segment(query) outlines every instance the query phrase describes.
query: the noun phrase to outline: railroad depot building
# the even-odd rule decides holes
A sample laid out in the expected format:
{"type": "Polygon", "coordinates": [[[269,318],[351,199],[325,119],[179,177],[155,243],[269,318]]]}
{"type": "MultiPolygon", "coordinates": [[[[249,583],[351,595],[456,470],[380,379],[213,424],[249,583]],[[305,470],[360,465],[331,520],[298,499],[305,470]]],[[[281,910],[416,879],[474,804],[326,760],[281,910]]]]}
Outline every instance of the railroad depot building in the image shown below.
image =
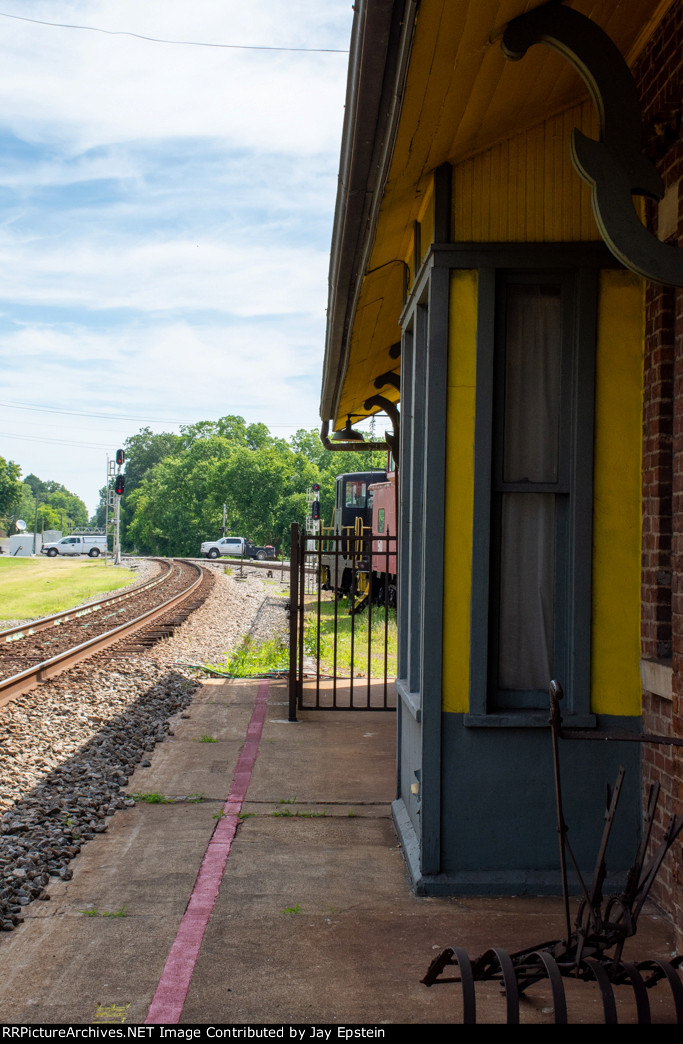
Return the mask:
{"type": "MultiPolygon", "coordinates": [[[[322,432],[338,430],[376,408],[366,402],[379,394],[400,409],[399,541],[398,795],[393,809],[416,889],[425,894],[557,892],[560,881],[547,689],[552,677],[564,686],[563,723],[587,735],[625,731],[682,736],[683,573],[683,201],[683,0],[572,0],[542,4],[523,0],[356,0],[331,262],[328,322],[321,402],[322,432]]],[[[621,741],[593,741],[561,740],[563,795],[570,842],[590,876],[603,824],[605,788],[624,765],[626,778],[607,861],[619,884],[639,844],[642,802],[651,778],[663,785],[654,843],[670,813],[683,811],[682,747],[621,741]]],[[[654,896],[683,924],[683,861],[680,838],[667,857],[654,896]]]]}

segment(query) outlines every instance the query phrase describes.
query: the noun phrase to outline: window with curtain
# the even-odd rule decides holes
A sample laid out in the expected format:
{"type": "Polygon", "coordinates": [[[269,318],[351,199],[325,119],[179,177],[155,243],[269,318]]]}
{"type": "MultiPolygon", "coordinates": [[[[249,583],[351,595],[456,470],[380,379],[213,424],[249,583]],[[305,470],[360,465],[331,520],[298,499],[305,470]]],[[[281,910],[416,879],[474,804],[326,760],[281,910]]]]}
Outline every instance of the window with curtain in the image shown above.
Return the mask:
{"type": "Polygon", "coordinates": [[[494,368],[494,428],[492,472],[492,540],[489,671],[493,707],[498,709],[546,707],[548,683],[557,673],[562,654],[560,624],[563,619],[564,555],[562,541],[569,489],[564,391],[567,335],[562,283],[513,282],[510,278],[501,288],[494,368]]]}

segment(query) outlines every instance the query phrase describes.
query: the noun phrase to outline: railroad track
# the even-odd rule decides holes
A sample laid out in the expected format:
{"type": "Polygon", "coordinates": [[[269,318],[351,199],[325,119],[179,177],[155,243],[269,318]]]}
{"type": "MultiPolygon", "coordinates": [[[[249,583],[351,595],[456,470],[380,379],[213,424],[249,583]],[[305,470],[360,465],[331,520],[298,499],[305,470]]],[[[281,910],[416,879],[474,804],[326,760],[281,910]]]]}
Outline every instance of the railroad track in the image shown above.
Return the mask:
{"type": "Polygon", "coordinates": [[[105,649],[125,655],[147,650],[158,641],[169,635],[205,600],[214,582],[213,572],[196,563],[179,560],[161,560],[161,572],[152,579],[85,606],[0,632],[0,706],[86,658],[105,649]]]}

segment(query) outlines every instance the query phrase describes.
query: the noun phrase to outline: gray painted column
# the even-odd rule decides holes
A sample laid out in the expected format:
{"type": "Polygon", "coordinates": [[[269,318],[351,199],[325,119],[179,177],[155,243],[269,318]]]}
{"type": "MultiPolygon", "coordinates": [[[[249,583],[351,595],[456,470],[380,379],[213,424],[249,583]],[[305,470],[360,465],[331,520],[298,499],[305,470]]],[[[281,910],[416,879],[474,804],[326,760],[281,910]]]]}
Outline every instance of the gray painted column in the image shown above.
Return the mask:
{"type": "Polygon", "coordinates": [[[448,329],[450,272],[445,268],[433,268],[429,285],[429,306],[425,384],[424,453],[424,501],[421,575],[424,579],[421,593],[422,657],[420,686],[422,706],[422,805],[421,868],[423,874],[439,873],[441,866],[441,715],[442,691],[444,526],[448,348],[448,329]]]}

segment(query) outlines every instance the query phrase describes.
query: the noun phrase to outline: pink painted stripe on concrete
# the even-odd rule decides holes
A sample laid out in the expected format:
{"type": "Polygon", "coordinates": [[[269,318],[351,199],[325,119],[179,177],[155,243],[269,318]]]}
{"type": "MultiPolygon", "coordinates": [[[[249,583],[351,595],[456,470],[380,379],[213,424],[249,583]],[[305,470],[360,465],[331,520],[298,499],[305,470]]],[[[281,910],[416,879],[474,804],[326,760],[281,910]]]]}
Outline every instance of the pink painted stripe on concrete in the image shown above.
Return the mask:
{"type": "Polygon", "coordinates": [[[227,861],[239,822],[239,816],[251,779],[252,771],[256,760],[266,714],[269,683],[265,680],[259,686],[244,745],[237,762],[229,793],[223,808],[223,816],[219,819],[207,847],[194,887],[145,1020],[145,1024],[173,1024],[180,1020],[205,931],[216,900],[227,861]]]}

